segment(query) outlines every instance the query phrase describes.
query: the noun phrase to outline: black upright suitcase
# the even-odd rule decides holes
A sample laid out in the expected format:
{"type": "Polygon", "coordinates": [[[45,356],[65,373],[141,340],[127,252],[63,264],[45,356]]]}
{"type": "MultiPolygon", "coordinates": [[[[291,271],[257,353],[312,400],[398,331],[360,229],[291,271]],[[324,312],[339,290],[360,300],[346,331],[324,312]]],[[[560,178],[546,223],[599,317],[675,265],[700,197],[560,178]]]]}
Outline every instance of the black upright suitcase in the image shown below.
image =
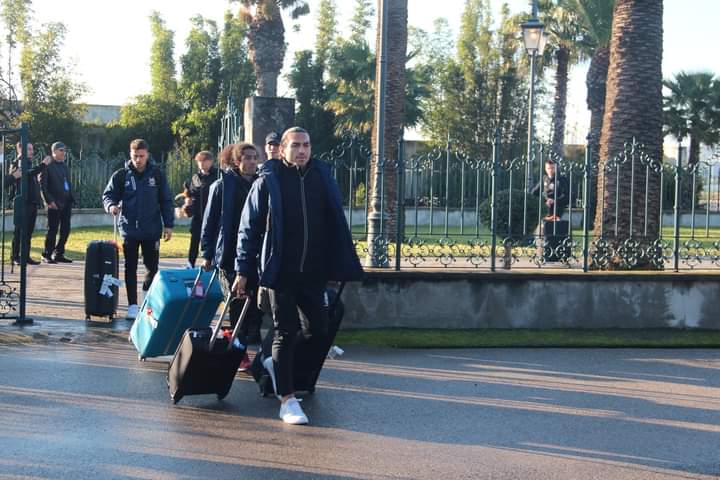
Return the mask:
{"type": "Polygon", "coordinates": [[[118,265],[119,261],[118,247],[115,241],[91,241],[87,246],[85,258],[84,287],[84,300],[86,320],[90,321],[93,317],[107,317],[112,322],[116,313],[118,305],[118,287],[120,283],[118,276],[119,269],[118,265]]]}
{"type": "Polygon", "coordinates": [[[545,261],[552,262],[560,261],[569,257],[571,253],[570,248],[564,244],[565,240],[569,238],[569,222],[566,220],[543,220],[544,246],[543,253],[545,261]]]}
{"type": "Polygon", "coordinates": [[[229,392],[241,361],[246,353],[246,348],[238,338],[238,333],[246,315],[251,301],[249,295],[243,307],[240,317],[232,333],[218,337],[221,330],[222,321],[228,306],[230,298],[226,298],[223,310],[214,328],[191,328],[186,330],[169,366],[167,382],[171,399],[176,403],[186,395],[209,394],[216,394],[219,400],[223,399],[229,392]]]}
{"type": "MultiPolygon", "coordinates": [[[[294,385],[296,392],[314,393],[317,381],[329,351],[333,344],[344,314],[344,306],[340,299],[345,283],[341,283],[340,287],[337,291],[333,289],[327,289],[328,301],[328,336],[324,338],[314,338],[306,339],[298,343],[295,348],[293,371],[294,385]]],[[[261,362],[267,357],[271,355],[273,338],[273,331],[271,327],[267,333],[258,352],[250,366],[249,371],[258,384],[262,396],[275,395],[271,377],[261,362]]]]}

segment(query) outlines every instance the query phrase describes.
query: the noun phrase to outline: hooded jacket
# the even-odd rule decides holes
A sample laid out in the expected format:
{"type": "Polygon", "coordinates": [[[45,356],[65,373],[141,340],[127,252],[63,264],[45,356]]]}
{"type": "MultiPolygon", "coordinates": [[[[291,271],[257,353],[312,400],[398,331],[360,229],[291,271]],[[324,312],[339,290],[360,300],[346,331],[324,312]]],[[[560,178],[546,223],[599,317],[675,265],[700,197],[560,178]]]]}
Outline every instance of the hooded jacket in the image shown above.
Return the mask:
{"type": "Polygon", "coordinates": [[[162,236],[163,228],[174,228],[174,216],[173,199],[165,175],[155,164],[148,162],[143,172],[138,172],[129,160],[125,167],[113,173],[103,193],[103,207],[108,212],[111,206],[116,205],[121,207],[119,226],[120,232],[123,238],[130,238],[138,240],[156,240],[162,236]]]}
{"type": "MultiPolygon", "coordinates": [[[[259,177],[252,186],[242,214],[238,231],[237,250],[235,269],[240,275],[251,278],[258,273],[260,286],[276,288],[282,266],[284,236],[283,227],[282,194],[278,177],[282,164],[282,160],[272,159],[265,162],[260,168],[259,177]]],[[[363,273],[343,210],[339,188],[331,174],[330,167],[324,162],[313,159],[308,167],[317,169],[324,183],[330,206],[328,223],[327,280],[348,281],[361,280],[363,273]]]]}

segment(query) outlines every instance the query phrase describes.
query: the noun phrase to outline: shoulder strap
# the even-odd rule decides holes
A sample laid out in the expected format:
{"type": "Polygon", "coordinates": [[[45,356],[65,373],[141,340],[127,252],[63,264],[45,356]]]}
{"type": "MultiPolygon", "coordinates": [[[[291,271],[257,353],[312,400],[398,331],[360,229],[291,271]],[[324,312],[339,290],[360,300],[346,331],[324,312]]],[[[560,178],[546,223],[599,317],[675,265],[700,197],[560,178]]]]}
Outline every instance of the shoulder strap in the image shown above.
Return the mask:
{"type": "Polygon", "coordinates": [[[121,200],[124,194],[126,175],[126,170],[124,166],[123,168],[116,170],[113,175],[115,183],[120,180],[119,186],[117,183],[114,185],[119,194],[121,200]]]}

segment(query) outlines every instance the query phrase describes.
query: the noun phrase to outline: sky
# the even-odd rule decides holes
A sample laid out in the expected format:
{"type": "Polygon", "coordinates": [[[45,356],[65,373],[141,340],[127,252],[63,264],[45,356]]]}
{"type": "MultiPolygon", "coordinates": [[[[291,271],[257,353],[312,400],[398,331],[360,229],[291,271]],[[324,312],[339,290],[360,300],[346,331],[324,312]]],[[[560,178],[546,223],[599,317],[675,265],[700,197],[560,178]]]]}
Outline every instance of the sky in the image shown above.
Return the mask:
{"type": "MultiPolygon", "coordinates": [[[[237,11],[240,3],[226,0],[206,0],[199,2],[180,0],[33,0],[35,26],[52,21],[64,22],[68,31],[63,55],[73,67],[77,79],[85,83],[90,90],[82,101],[94,104],[123,105],[137,95],[150,90],[149,64],[151,39],[148,17],[153,10],[159,11],[170,29],[175,32],[176,57],[183,53],[185,40],[190,27],[190,18],[197,14],[217,21],[221,27],[225,10],[237,11]]],[[[717,45],[711,43],[720,14],[720,0],[664,0],[664,34],[663,75],[667,78],[680,71],[708,70],[720,74],[720,57],[717,45]]],[[[568,107],[567,143],[582,143],[590,118],[585,106],[584,79],[587,65],[580,65],[572,68],[568,107]]],[[[443,0],[441,10],[435,8],[439,2],[428,0],[408,0],[410,25],[431,31],[434,18],[445,17],[457,33],[465,0],[443,0]]],[[[287,66],[295,51],[313,48],[318,0],[309,0],[311,14],[299,21],[299,32],[294,32],[291,24],[286,23],[287,66]]],[[[339,31],[346,29],[355,2],[351,0],[336,0],[339,7],[339,31]]],[[[529,11],[529,0],[507,0],[511,13],[529,11]]],[[[279,95],[292,96],[285,83],[281,81],[279,95]]],[[[498,11],[502,1],[491,0],[492,7],[498,11]]]]}

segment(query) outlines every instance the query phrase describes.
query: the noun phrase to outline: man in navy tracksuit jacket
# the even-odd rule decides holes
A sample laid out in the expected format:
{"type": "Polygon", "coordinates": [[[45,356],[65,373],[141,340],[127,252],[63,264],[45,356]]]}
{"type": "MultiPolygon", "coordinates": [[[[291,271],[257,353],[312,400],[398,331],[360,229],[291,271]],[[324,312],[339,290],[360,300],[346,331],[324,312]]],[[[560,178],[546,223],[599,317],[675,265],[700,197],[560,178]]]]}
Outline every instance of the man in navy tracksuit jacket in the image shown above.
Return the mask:
{"type": "MultiPolygon", "coordinates": [[[[243,207],[253,182],[256,178],[259,153],[256,147],[248,142],[234,145],[228,166],[222,164],[221,177],[211,184],[204,215],[200,240],[203,259],[203,268],[208,272],[214,263],[218,268],[220,281],[225,296],[229,293],[235,278],[235,260],[238,228],[243,207]]],[[[260,343],[260,325],[262,321],[262,312],[253,304],[244,322],[242,332],[247,343],[260,343]]],[[[244,303],[238,298],[233,298],[229,305],[230,318],[233,328],[238,319],[244,303]]]]}
{"type": "Polygon", "coordinates": [[[103,193],[103,203],[105,210],[114,216],[120,214],[119,229],[123,239],[123,249],[125,260],[125,278],[128,301],[127,319],[135,319],[138,312],[137,285],[137,269],[139,250],[142,249],[143,261],[147,271],[143,284],[143,291],[147,290],[158,270],[160,241],[161,236],[166,241],[170,240],[174,223],[174,212],[173,199],[165,176],[159,168],[149,161],[149,146],[145,140],[137,139],[130,143],[130,158],[125,167],[113,173],[103,193]]]}
{"type": "Polygon", "coordinates": [[[327,164],[310,158],[311,149],[309,132],[294,126],[283,134],[280,147],[282,160],[271,159],[262,165],[258,179],[253,185],[243,211],[238,232],[236,266],[237,276],[232,288],[239,297],[245,296],[247,279],[258,273],[260,286],[267,287],[274,324],[273,354],[262,362],[273,378],[276,392],[281,399],[280,418],[288,424],[306,424],[308,420],[295,397],[292,374],[295,342],[303,340],[300,331],[313,336],[327,335],[328,312],[325,291],[329,280],[345,281],[362,279],[362,268],[357,257],[343,209],[339,189],[327,164]]]}

